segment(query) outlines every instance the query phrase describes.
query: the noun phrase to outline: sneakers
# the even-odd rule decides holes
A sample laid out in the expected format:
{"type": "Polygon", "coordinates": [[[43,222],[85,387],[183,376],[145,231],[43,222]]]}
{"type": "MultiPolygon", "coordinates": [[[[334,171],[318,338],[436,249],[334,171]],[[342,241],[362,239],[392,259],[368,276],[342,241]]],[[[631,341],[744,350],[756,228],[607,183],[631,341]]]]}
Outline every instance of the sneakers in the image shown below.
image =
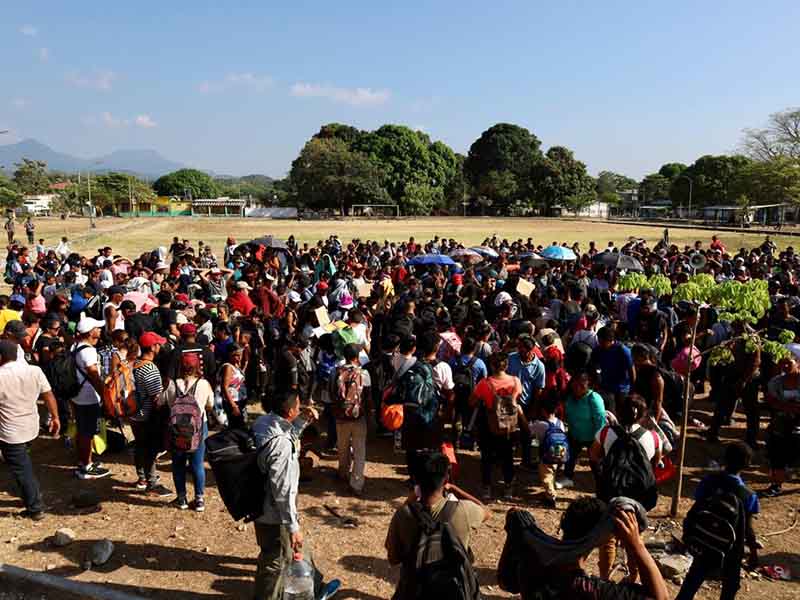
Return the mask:
{"type": "Polygon", "coordinates": [[[35,522],[41,521],[45,518],[45,514],[43,510],[37,511],[31,511],[26,509],[21,512],[20,516],[24,518],[28,518],[35,522]]]}
{"type": "Polygon", "coordinates": [[[168,497],[172,495],[172,491],[160,484],[156,484],[156,485],[148,487],[146,492],[148,496],[160,498],[168,497]]]}
{"type": "Polygon", "coordinates": [[[198,496],[195,500],[194,505],[194,511],[196,512],[200,512],[200,513],[205,511],[205,504],[204,499],[202,496],[198,496]]]}
{"type": "Polygon", "coordinates": [[[765,490],[761,491],[758,495],[763,498],[773,498],[778,496],[782,494],[782,488],[781,484],[772,484],[765,490]]]}
{"type": "Polygon", "coordinates": [[[135,489],[142,491],[146,490],[148,486],[147,481],[146,479],[138,479],[135,485],[135,489]]]}
{"type": "Polygon", "coordinates": [[[102,466],[98,463],[91,464],[93,465],[79,467],[75,472],[76,477],[81,480],[96,479],[102,478],[110,475],[110,471],[102,466]]]}
{"type": "Polygon", "coordinates": [[[187,510],[189,507],[189,505],[186,498],[181,496],[177,496],[170,504],[179,510],[187,510]]]}
{"type": "Polygon", "coordinates": [[[555,485],[556,489],[570,489],[574,487],[575,483],[571,478],[563,477],[556,481],[555,485]]]}

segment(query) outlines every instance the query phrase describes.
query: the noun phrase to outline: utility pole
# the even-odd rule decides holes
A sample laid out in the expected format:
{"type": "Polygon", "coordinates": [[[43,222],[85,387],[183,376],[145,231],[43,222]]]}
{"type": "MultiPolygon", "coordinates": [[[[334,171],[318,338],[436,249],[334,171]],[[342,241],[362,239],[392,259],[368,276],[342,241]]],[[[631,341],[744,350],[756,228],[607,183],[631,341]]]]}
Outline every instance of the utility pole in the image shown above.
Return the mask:
{"type": "Polygon", "coordinates": [[[87,174],[88,201],[90,213],[90,226],[92,229],[96,228],[96,225],[94,217],[94,208],[92,203],[91,194],[91,171],[88,171],[87,174]]]}

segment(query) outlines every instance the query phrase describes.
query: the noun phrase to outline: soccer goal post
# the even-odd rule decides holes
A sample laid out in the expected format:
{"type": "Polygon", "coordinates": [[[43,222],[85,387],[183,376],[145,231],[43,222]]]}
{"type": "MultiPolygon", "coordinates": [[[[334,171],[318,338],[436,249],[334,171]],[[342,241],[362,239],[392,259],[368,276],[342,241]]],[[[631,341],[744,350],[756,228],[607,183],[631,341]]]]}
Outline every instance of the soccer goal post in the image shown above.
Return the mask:
{"type": "Polygon", "coordinates": [[[355,217],[378,218],[395,218],[400,216],[400,210],[398,205],[392,204],[352,204],[351,216],[355,217]]]}

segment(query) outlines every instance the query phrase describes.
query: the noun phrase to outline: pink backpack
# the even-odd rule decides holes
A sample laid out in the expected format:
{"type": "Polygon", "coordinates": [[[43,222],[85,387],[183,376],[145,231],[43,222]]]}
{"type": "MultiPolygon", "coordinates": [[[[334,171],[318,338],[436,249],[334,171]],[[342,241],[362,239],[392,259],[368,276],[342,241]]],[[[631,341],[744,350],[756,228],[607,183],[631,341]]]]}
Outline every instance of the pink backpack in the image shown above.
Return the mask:
{"type": "Polygon", "coordinates": [[[176,397],[170,413],[169,430],[173,450],[181,452],[193,452],[199,447],[202,430],[202,413],[195,398],[196,388],[200,379],[198,378],[191,387],[185,390],[181,390],[176,382],[174,383],[176,390],[176,397]]]}

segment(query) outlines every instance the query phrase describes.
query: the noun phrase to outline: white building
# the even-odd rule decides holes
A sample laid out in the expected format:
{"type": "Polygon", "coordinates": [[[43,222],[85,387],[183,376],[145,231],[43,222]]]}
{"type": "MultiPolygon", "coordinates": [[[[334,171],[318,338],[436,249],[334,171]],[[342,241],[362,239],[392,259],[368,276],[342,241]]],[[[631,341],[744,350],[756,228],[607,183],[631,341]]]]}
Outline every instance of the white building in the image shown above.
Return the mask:
{"type": "Polygon", "coordinates": [[[56,194],[40,194],[36,195],[28,195],[23,197],[23,205],[21,208],[21,212],[27,214],[32,214],[36,216],[49,216],[51,209],[51,203],[59,196],[56,194]]]}

